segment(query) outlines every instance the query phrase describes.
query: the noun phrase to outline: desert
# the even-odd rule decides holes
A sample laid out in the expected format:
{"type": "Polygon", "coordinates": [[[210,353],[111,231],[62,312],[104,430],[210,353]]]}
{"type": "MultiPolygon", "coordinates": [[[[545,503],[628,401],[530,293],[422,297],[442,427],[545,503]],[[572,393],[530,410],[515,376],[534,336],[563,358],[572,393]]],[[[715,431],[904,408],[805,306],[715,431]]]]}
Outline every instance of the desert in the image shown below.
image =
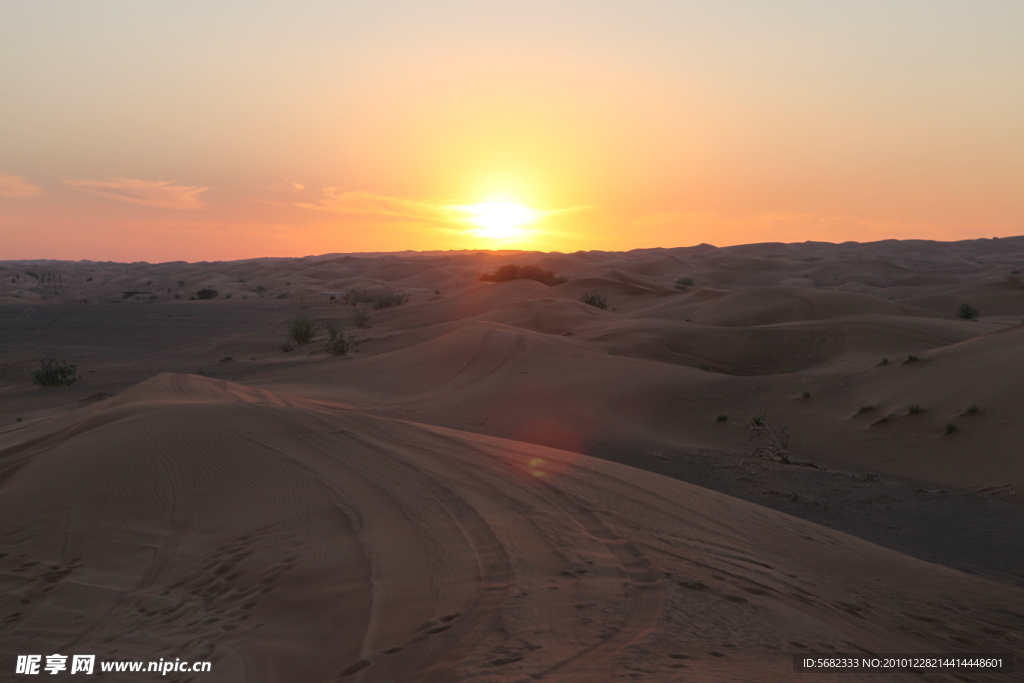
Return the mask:
{"type": "MultiPolygon", "coordinates": [[[[212,672],[167,680],[254,681],[739,681],[846,680],[844,673],[794,674],[793,653],[1014,653],[1024,630],[1024,521],[1019,378],[1024,327],[1024,237],[949,242],[777,243],[562,253],[507,250],[363,253],[199,263],[0,261],[0,641],[6,660],[27,652],[88,652],[109,660],[209,660],[212,672]],[[41,358],[76,365],[68,387],[32,383],[41,358]],[[510,266],[559,276],[548,285],[535,279],[480,280],[510,266]],[[311,337],[295,339],[295,321],[309,322],[311,337]]],[[[1002,672],[860,672],[859,680],[1008,681],[1002,672]]]]}
{"type": "Polygon", "coordinates": [[[1024,91],[1024,3],[1019,0],[515,0],[178,0],[0,1],[0,682],[221,683],[1009,683],[1024,667],[1024,91]]]}

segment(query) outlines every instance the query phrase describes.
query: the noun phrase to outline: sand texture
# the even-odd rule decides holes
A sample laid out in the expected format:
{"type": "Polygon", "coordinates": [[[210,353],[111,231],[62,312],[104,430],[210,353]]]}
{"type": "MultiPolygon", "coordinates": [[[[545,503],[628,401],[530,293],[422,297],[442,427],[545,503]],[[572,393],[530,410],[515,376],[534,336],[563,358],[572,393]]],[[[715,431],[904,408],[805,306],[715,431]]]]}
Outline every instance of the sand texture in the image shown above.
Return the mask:
{"type": "MultiPolygon", "coordinates": [[[[837,674],[793,674],[793,652],[1024,652],[1023,442],[1024,288],[1014,271],[1024,267],[1024,238],[953,243],[781,244],[566,254],[490,253],[367,254],[200,264],[0,263],[0,595],[0,679],[9,681],[16,653],[89,652],[106,659],[210,659],[212,673],[165,680],[354,682],[825,681],[848,680],[837,674]],[[356,337],[348,356],[325,354],[323,328],[313,341],[282,350],[287,323],[298,314],[347,327],[356,337]],[[408,303],[369,311],[369,326],[355,327],[353,305],[300,302],[299,297],[346,291],[411,294],[408,303]],[[535,264],[570,278],[554,288],[531,280],[480,282],[479,275],[505,263],[535,264]],[[28,372],[49,355],[78,364],[81,379],[69,388],[33,386],[28,372]],[[749,419],[757,413],[790,436],[785,454],[755,454],[749,419]],[[30,272],[60,274],[60,285],[35,287],[30,272]],[[981,310],[977,321],[953,315],[962,300],[981,310]],[[606,311],[579,301],[587,291],[606,297],[606,311]],[[213,301],[190,300],[204,286],[219,290],[213,301]]],[[[859,673],[863,681],[1004,681],[1003,673],[859,673]]],[[[155,680],[146,672],[97,680],[155,680]]]]}

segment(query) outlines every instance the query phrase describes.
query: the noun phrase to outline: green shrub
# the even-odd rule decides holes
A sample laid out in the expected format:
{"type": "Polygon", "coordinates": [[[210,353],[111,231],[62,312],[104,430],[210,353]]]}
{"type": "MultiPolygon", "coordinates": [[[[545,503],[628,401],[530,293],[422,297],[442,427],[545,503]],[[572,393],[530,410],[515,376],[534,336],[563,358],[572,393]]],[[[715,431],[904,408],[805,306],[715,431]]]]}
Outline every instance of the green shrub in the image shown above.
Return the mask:
{"type": "Polygon", "coordinates": [[[58,362],[56,359],[50,358],[40,360],[40,367],[32,372],[33,382],[40,385],[49,387],[68,386],[72,385],[77,379],[77,365],[69,365],[64,361],[58,362]]]}
{"type": "Polygon", "coordinates": [[[694,365],[695,368],[700,369],[706,371],[710,371],[711,369],[710,365],[702,363],[699,363],[694,365]]]}
{"type": "Polygon", "coordinates": [[[290,322],[288,329],[288,338],[294,341],[298,344],[305,344],[311,341],[316,335],[318,331],[318,327],[314,321],[307,317],[303,316],[298,316],[290,322]]]}
{"type": "Polygon", "coordinates": [[[972,416],[977,415],[980,411],[980,407],[976,404],[972,404],[964,411],[963,416],[972,416]]]}
{"type": "Polygon", "coordinates": [[[954,422],[949,422],[945,424],[945,434],[948,435],[953,433],[957,431],[958,427],[954,422]]]}
{"type": "Polygon", "coordinates": [[[888,365],[889,363],[889,359],[886,357],[881,360],[880,365],[888,365]]]}
{"type": "Polygon", "coordinates": [[[869,404],[864,404],[859,407],[857,414],[858,415],[874,410],[876,406],[869,404]]]}
{"type": "Polygon", "coordinates": [[[968,320],[976,319],[979,315],[979,310],[967,302],[961,302],[957,308],[955,313],[956,317],[968,320]]]}
{"type": "Polygon", "coordinates": [[[808,391],[804,391],[802,394],[803,398],[808,399],[811,397],[811,393],[808,391]]]}
{"type": "Polygon", "coordinates": [[[604,310],[608,310],[608,302],[606,298],[599,293],[594,291],[588,291],[581,294],[580,301],[584,303],[598,308],[604,310]]]}
{"type": "Polygon", "coordinates": [[[326,328],[328,335],[328,339],[323,347],[326,352],[335,356],[345,356],[352,347],[355,340],[355,335],[346,332],[345,328],[339,326],[333,323],[329,323],[326,328]]]}
{"type": "Polygon", "coordinates": [[[480,276],[481,281],[501,282],[520,279],[530,279],[540,282],[549,286],[553,286],[567,282],[566,278],[555,276],[552,271],[546,271],[536,266],[531,265],[521,266],[514,264],[507,264],[498,268],[492,273],[486,273],[480,276]]]}
{"type": "Polygon", "coordinates": [[[687,276],[683,276],[675,279],[675,287],[678,289],[684,289],[694,285],[694,281],[692,277],[687,276]]]}
{"type": "Polygon", "coordinates": [[[210,300],[215,299],[218,295],[217,290],[208,287],[200,290],[196,293],[196,298],[200,300],[210,300]]]}
{"type": "Polygon", "coordinates": [[[909,354],[904,362],[907,363],[915,362],[920,360],[918,355],[912,354],[909,354]]]}
{"type": "Polygon", "coordinates": [[[724,414],[719,414],[715,419],[719,422],[725,422],[728,420],[728,416],[724,414]]]}
{"type": "Polygon", "coordinates": [[[353,324],[357,327],[362,328],[366,328],[370,327],[370,316],[366,308],[367,307],[353,307],[353,324]]]}
{"type": "Polygon", "coordinates": [[[916,415],[924,412],[924,408],[918,404],[913,404],[909,406],[908,413],[910,415],[916,415]]]}
{"type": "Polygon", "coordinates": [[[389,293],[376,297],[373,303],[373,309],[386,309],[392,307],[401,305],[407,302],[410,297],[410,293],[401,293],[397,294],[389,293]]]}

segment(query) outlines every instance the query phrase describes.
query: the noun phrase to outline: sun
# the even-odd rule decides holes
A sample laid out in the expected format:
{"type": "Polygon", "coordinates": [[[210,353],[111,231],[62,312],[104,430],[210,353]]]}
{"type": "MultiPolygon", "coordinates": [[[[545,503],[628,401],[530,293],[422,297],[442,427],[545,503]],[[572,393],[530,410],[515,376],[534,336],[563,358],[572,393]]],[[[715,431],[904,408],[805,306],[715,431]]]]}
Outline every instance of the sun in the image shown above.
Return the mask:
{"type": "Polygon", "coordinates": [[[541,216],[539,212],[524,205],[512,202],[495,201],[469,205],[459,206],[459,210],[469,214],[467,221],[481,227],[473,232],[476,236],[502,240],[518,236],[523,233],[522,227],[535,221],[541,216]]]}

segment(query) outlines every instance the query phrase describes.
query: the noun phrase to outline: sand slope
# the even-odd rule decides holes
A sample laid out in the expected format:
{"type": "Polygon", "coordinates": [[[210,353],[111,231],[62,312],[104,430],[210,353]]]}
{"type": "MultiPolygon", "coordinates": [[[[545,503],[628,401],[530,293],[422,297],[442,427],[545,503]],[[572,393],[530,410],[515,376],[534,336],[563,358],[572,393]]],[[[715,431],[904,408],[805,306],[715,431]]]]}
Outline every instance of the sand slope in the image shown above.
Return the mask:
{"type": "MultiPolygon", "coordinates": [[[[5,653],[87,651],[106,657],[213,659],[216,681],[407,681],[792,680],[790,651],[1019,651],[1024,643],[1024,592],[916,560],[791,517],[656,475],[564,451],[374,417],[341,407],[190,375],[162,374],[108,401],[28,429],[8,433],[0,443],[1,641],[5,653]]],[[[863,680],[920,680],[909,674],[863,680]]]]}

